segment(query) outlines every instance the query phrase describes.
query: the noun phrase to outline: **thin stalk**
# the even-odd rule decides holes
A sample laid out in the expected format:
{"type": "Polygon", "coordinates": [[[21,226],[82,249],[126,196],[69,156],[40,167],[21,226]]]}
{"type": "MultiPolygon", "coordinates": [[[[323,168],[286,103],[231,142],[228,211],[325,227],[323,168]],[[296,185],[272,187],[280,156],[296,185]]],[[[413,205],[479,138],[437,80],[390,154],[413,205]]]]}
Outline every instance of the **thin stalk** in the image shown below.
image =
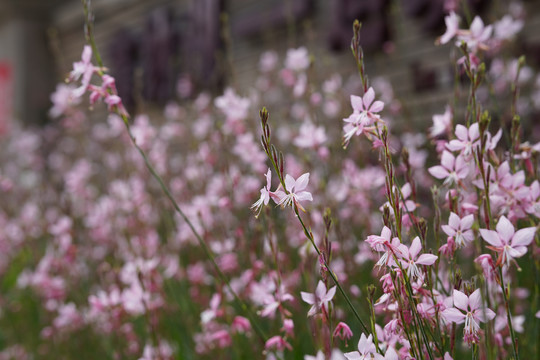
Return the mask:
{"type": "Polygon", "coordinates": [[[512,319],[511,317],[509,301],[507,291],[508,287],[504,285],[504,281],[503,276],[502,269],[503,268],[499,267],[499,273],[501,289],[503,294],[504,303],[506,311],[508,324],[512,341],[512,346],[515,359],[519,360],[519,354],[517,344],[517,340],[512,323],[512,319]]]}
{"type": "MultiPolygon", "coordinates": [[[[256,321],[251,311],[247,305],[236,293],[232,288],[228,280],[217,264],[213,253],[196,229],[193,224],[181,209],[168,188],[149,160],[145,152],[137,143],[131,130],[128,115],[118,112],[117,113],[122,119],[131,142],[143,159],[146,166],[151,175],[159,184],[163,192],[169,200],[175,210],[187,224],[193,234],[206,255],[211,262],[218,276],[233,296],[236,302],[247,316],[252,326],[262,342],[265,343],[266,336],[256,321]]],[[[96,44],[93,32],[93,24],[90,20],[91,13],[89,7],[90,0],[82,0],[85,19],[85,31],[86,39],[92,48],[95,59],[100,68],[104,68],[102,60],[96,44]]],[[[99,74],[103,75],[102,69],[99,74]]]]}

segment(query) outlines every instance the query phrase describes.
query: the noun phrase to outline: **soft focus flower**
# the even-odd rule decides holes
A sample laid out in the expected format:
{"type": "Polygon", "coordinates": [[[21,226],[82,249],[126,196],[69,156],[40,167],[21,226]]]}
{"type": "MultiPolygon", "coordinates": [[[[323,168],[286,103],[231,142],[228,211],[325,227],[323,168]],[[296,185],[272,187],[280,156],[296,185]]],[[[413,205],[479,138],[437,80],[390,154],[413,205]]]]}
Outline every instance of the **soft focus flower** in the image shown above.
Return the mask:
{"type": "Polygon", "coordinates": [[[287,174],[285,178],[285,187],[288,193],[282,190],[281,189],[281,184],[277,191],[276,189],[275,196],[279,199],[277,204],[283,207],[290,206],[297,207],[304,212],[305,210],[300,203],[302,201],[313,201],[311,193],[306,191],[305,190],[309,182],[309,173],[305,173],[295,180],[293,177],[287,174]]]}
{"type": "Polygon", "coordinates": [[[327,291],[325,284],[320,280],[314,294],[305,292],[301,292],[301,296],[304,302],[308,303],[312,306],[308,312],[308,316],[312,316],[316,314],[319,310],[323,309],[324,313],[328,311],[328,304],[334,296],[336,291],[336,286],[332,287],[327,291]]]}
{"type": "Polygon", "coordinates": [[[461,41],[463,41],[467,44],[468,50],[474,53],[478,52],[478,50],[486,50],[489,48],[487,42],[491,36],[493,29],[492,25],[485,26],[481,18],[477,16],[473,19],[469,31],[462,31],[458,38],[457,46],[460,46],[461,41]]]}
{"type": "Polygon", "coordinates": [[[362,333],[358,344],[358,351],[350,352],[344,354],[348,360],[372,360],[370,359],[381,360],[385,358],[376,352],[376,348],[372,340],[372,335],[370,334],[367,338],[364,333],[362,333]]]}
{"type": "Polygon", "coordinates": [[[474,240],[474,234],[471,228],[474,221],[474,215],[472,214],[466,216],[461,218],[453,212],[451,211],[448,225],[442,225],[441,227],[444,232],[449,236],[453,238],[458,248],[462,247],[467,244],[474,240]]]}
{"type": "Polygon", "coordinates": [[[444,34],[439,38],[439,43],[441,44],[445,44],[449,42],[453,37],[457,35],[459,28],[460,17],[453,11],[449,14],[449,15],[445,17],[446,30],[444,34]]]}
{"type": "Polygon", "coordinates": [[[450,132],[453,117],[452,110],[450,106],[446,106],[445,114],[435,114],[432,118],[433,122],[433,126],[429,129],[431,137],[436,137],[450,132]]]}
{"type": "Polygon", "coordinates": [[[262,207],[268,205],[268,203],[270,199],[272,193],[270,189],[271,187],[271,169],[268,169],[267,173],[265,175],[267,183],[266,184],[260,191],[261,194],[259,200],[256,201],[251,207],[252,210],[256,212],[256,217],[258,217],[261,211],[262,207]]]}
{"type": "Polygon", "coordinates": [[[499,220],[496,227],[496,231],[485,229],[480,229],[480,233],[483,239],[490,244],[489,248],[499,253],[497,265],[503,264],[509,266],[512,259],[522,257],[527,251],[527,246],[533,241],[536,230],[536,227],[529,227],[521,229],[516,232],[514,227],[510,221],[503,215],[499,220]]]}
{"type": "Polygon", "coordinates": [[[374,101],[375,97],[375,92],[371,86],[362,97],[354,95],[351,95],[351,104],[354,112],[347,118],[343,119],[346,123],[344,127],[344,143],[347,144],[354,134],[359,135],[363,132],[365,126],[369,126],[380,119],[379,113],[384,109],[384,103],[381,101],[374,101]]]}
{"type": "Polygon", "coordinates": [[[432,254],[421,254],[419,257],[418,255],[422,248],[421,241],[419,237],[415,237],[409,249],[405,246],[401,247],[400,249],[402,256],[401,262],[404,268],[407,269],[407,273],[410,278],[421,278],[422,274],[418,266],[419,265],[432,265],[436,261],[438,257],[432,254]]]}
{"type": "Polygon", "coordinates": [[[468,296],[458,290],[454,289],[453,296],[454,307],[445,309],[442,313],[443,317],[449,321],[459,324],[465,323],[464,334],[464,340],[469,343],[476,343],[480,340],[478,335],[480,328],[479,322],[486,322],[493,319],[496,314],[491,310],[483,306],[480,291],[480,289],[475,290],[470,296],[468,296]]]}
{"type": "Polygon", "coordinates": [[[287,52],[285,62],[285,67],[290,70],[297,71],[303,71],[308,68],[310,64],[310,60],[308,51],[305,47],[301,47],[297,49],[289,49],[287,52]]]}
{"type": "Polygon", "coordinates": [[[469,165],[466,161],[463,156],[459,155],[455,157],[449,152],[445,150],[441,157],[441,165],[437,165],[432,167],[428,169],[429,173],[436,178],[443,180],[445,185],[457,184],[462,180],[466,178],[469,173],[469,165]]]}

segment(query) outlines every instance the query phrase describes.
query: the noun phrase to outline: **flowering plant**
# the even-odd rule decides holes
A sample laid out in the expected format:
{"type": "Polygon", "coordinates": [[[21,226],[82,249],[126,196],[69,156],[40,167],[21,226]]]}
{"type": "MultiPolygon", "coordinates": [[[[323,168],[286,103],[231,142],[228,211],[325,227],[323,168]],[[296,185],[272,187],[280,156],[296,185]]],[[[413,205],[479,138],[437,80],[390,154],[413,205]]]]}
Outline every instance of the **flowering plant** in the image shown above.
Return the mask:
{"type": "Polygon", "coordinates": [[[53,95],[51,113],[59,122],[37,133],[24,131],[9,141],[5,154],[12,159],[0,173],[0,186],[5,192],[0,219],[2,226],[0,265],[3,290],[0,324],[25,323],[0,332],[0,359],[42,357],[148,359],[211,358],[232,352],[231,358],[380,359],[459,359],[472,354],[473,359],[532,358],[537,355],[538,303],[540,186],[538,180],[538,146],[521,137],[527,124],[521,120],[518,98],[523,58],[504,80],[499,72],[486,71],[487,59],[495,58],[521,26],[519,20],[506,16],[492,26],[475,17],[467,29],[460,29],[460,17],[453,11],[446,19],[447,29],[438,42],[443,45],[455,38],[456,68],[468,78],[468,95],[434,116],[428,144],[422,134],[405,133],[398,137],[399,102],[384,79],[368,80],[360,41],[361,25],[355,21],[351,47],[359,72],[354,91],[347,91],[339,74],[320,79],[306,47],[288,50],[282,70],[273,51],[262,55],[256,88],[250,93],[232,87],[214,99],[204,92],[188,103],[169,102],[160,121],[143,114],[130,115],[98,53],[88,3],[84,1],[88,42],[68,78],[53,95]],[[497,120],[482,92],[495,82],[497,91],[513,90],[509,125],[497,120]],[[107,121],[91,121],[80,104],[96,107],[103,101],[108,113],[107,121]],[[273,120],[282,116],[292,120],[282,124],[273,120]]]}

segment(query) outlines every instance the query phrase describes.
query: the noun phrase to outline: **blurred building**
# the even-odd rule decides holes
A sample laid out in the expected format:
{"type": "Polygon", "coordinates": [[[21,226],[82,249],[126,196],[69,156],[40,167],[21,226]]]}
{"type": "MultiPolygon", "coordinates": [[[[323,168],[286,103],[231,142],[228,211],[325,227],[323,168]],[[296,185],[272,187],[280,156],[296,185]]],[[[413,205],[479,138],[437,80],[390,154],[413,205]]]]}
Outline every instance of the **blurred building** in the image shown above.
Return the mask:
{"type": "MultiPolygon", "coordinates": [[[[269,47],[283,53],[287,48],[306,45],[317,60],[335,69],[355,69],[349,49],[352,20],[359,19],[363,22],[362,41],[366,52],[369,75],[385,75],[393,85],[397,95],[407,107],[410,116],[422,120],[443,108],[453,87],[454,77],[447,47],[433,47],[435,38],[444,32],[444,0],[142,0],[92,0],[96,39],[106,63],[117,80],[119,92],[129,108],[138,110],[153,104],[161,104],[178,95],[189,96],[190,90],[220,91],[227,83],[248,84],[254,79],[260,54],[269,47]]],[[[0,132],[13,117],[31,123],[44,121],[54,83],[62,80],[75,60],[79,59],[84,42],[82,6],[80,0],[0,0],[0,132]]],[[[540,1],[523,1],[527,17],[526,26],[515,51],[527,52],[529,65],[540,68],[540,1]]],[[[488,23],[496,19],[489,16],[491,10],[509,6],[506,0],[469,0],[471,13],[481,13],[488,23]]]]}

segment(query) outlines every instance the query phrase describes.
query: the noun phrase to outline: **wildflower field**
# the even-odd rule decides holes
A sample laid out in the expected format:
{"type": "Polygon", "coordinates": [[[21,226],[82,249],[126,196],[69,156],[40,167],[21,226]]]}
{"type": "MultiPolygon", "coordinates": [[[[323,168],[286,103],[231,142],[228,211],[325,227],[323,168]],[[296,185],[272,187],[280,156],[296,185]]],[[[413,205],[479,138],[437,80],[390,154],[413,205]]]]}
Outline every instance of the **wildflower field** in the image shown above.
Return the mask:
{"type": "Polygon", "coordinates": [[[0,206],[0,360],[9,359],[388,359],[538,359],[540,355],[540,219],[539,143],[540,75],[512,50],[512,42],[523,26],[522,18],[502,13],[492,25],[455,9],[445,17],[446,29],[433,46],[446,46],[455,64],[455,94],[429,124],[413,126],[403,120],[402,105],[385,78],[370,78],[360,41],[363,35],[360,22],[351,23],[350,78],[326,70],[305,46],[291,49],[281,56],[269,49],[260,59],[258,80],[248,88],[227,87],[218,97],[202,92],[189,101],[170,101],[159,118],[127,112],[94,37],[92,10],[84,0],[86,43],[67,78],[51,96],[50,123],[42,128],[18,128],[1,141],[0,206]]]}

